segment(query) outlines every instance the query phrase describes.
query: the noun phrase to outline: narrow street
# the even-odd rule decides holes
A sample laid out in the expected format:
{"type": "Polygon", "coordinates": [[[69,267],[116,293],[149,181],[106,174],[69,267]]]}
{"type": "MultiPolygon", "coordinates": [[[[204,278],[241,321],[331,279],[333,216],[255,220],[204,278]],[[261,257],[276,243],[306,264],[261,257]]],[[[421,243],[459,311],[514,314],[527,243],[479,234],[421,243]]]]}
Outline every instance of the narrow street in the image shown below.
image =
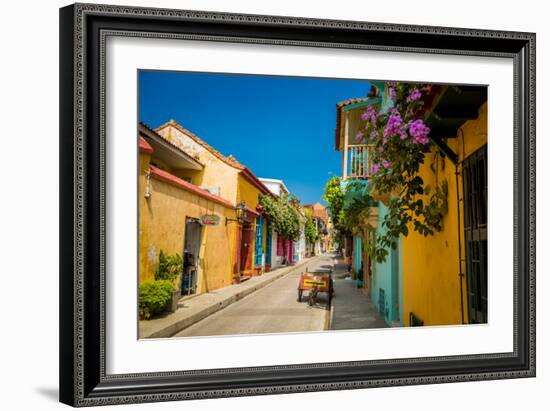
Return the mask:
{"type": "MultiPolygon", "coordinates": [[[[259,290],[176,334],[175,337],[247,334],[320,331],[326,329],[330,312],[325,309],[326,300],[324,295],[320,295],[318,306],[309,307],[304,298],[302,303],[297,301],[297,289],[300,273],[305,270],[305,265],[292,271],[280,279],[259,290]]],[[[307,265],[309,270],[331,268],[333,264],[333,256],[328,254],[313,258],[307,265]]]]}

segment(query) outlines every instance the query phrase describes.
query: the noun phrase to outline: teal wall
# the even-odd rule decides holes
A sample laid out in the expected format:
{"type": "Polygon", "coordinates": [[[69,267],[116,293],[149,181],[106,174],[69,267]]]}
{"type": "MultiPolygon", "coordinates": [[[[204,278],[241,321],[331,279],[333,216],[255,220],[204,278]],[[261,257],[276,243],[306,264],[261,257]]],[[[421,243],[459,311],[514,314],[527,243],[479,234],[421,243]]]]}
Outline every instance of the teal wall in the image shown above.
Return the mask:
{"type": "MultiPolygon", "coordinates": [[[[374,262],[371,292],[371,297],[373,302],[388,325],[392,326],[392,322],[398,320],[402,325],[402,317],[400,311],[402,304],[401,265],[401,242],[399,239],[397,250],[390,249],[386,261],[382,263],[374,262]],[[384,298],[382,302],[381,298],[381,294],[380,290],[383,290],[384,298]]],[[[379,217],[377,235],[383,235],[386,229],[381,225],[388,212],[388,208],[383,203],[379,203],[378,207],[379,213],[379,217]]]]}
{"type": "Polygon", "coordinates": [[[353,245],[352,266],[352,270],[357,274],[360,270],[362,258],[362,241],[361,237],[355,236],[353,238],[353,245]]]}

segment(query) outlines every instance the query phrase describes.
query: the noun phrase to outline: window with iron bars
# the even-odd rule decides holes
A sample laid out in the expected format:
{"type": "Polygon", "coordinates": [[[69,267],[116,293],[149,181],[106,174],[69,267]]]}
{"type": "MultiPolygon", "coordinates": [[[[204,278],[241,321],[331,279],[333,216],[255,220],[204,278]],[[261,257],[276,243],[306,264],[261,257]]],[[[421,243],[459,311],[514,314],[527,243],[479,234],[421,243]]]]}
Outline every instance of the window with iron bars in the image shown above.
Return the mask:
{"type": "Polygon", "coordinates": [[[463,175],[464,232],[466,257],[466,269],[469,323],[487,323],[488,274],[487,263],[487,184],[487,144],[466,158],[462,163],[463,175]]]}

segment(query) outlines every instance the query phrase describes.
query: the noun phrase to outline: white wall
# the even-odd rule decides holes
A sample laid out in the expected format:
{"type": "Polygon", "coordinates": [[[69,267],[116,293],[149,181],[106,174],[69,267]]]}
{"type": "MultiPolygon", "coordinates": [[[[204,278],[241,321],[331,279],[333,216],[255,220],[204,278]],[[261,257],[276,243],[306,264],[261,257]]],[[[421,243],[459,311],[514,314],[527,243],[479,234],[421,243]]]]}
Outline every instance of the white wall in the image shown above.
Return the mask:
{"type": "Polygon", "coordinates": [[[274,182],[270,182],[262,180],[261,180],[266,187],[274,194],[278,196],[280,196],[281,192],[281,188],[280,184],[274,182]]]}
{"type": "MultiPolygon", "coordinates": [[[[1,29],[2,59],[0,80],[2,124],[3,173],[1,202],[2,280],[2,314],[0,362],[3,387],[0,401],[4,410],[50,410],[67,408],[57,403],[58,289],[58,8],[68,2],[31,0],[22,2],[4,2],[1,29]]],[[[544,409],[550,384],[548,347],[550,302],[548,298],[550,265],[543,255],[548,246],[547,236],[539,235],[538,287],[538,378],[529,379],[300,394],[125,406],[120,408],[106,407],[101,409],[194,410],[271,410],[294,409],[304,405],[314,410],[333,410],[345,405],[362,409],[459,410],[471,409],[473,403],[478,410],[544,409]]],[[[386,2],[350,2],[344,7],[335,1],[301,2],[293,0],[262,2],[251,0],[194,0],[122,1],[110,0],[111,3],[161,7],[304,16],[323,18],[529,31],[537,31],[538,97],[538,153],[550,153],[550,125],[542,114],[550,113],[548,74],[550,70],[550,30],[542,2],[533,0],[490,2],[471,0],[443,4],[439,1],[394,0],[390,5],[386,2]]],[[[549,190],[544,188],[550,176],[550,162],[538,160],[538,210],[550,202],[549,190]]],[[[542,234],[550,231],[549,214],[541,211],[538,217],[538,232],[542,234]]]]}

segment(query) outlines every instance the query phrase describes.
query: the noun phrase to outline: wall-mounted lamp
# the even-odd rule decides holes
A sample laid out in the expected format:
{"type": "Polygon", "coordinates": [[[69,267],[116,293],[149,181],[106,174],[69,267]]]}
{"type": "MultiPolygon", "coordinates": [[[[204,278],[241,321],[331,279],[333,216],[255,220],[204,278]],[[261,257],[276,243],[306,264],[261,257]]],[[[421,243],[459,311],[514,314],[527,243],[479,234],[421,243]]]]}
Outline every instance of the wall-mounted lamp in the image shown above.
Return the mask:
{"type": "Polygon", "coordinates": [[[148,170],[146,176],[146,182],[144,196],[147,199],[149,199],[151,195],[150,186],[150,170],[148,170]]]}
{"type": "Polygon", "coordinates": [[[239,224],[242,224],[245,220],[246,222],[246,204],[242,201],[236,205],[234,212],[235,212],[235,217],[236,218],[232,219],[226,217],[225,223],[226,227],[229,222],[235,222],[239,224]]]}

